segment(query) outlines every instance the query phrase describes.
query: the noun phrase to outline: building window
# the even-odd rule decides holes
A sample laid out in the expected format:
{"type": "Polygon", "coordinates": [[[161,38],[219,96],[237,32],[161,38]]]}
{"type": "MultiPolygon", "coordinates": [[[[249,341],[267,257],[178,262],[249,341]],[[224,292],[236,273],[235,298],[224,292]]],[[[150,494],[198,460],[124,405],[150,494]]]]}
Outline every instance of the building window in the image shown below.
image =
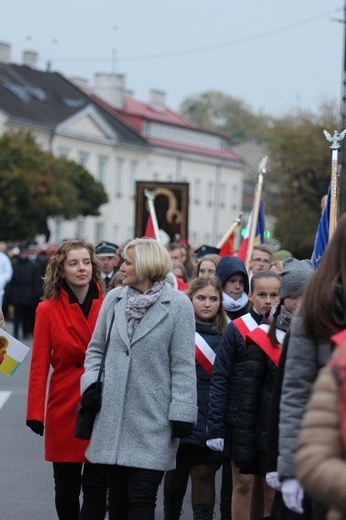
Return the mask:
{"type": "Polygon", "coordinates": [[[199,203],[200,202],[201,194],[201,183],[200,179],[196,179],[194,180],[193,191],[193,199],[195,203],[199,203]]]}
{"type": "Polygon", "coordinates": [[[123,171],[124,159],[122,158],[118,158],[117,161],[116,176],[115,191],[115,195],[119,198],[122,194],[122,187],[123,175],[123,171]]]}
{"type": "Polygon", "coordinates": [[[105,187],[106,183],[107,163],[107,158],[105,157],[100,157],[99,156],[98,161],[97,180],[103,184],[105,187]]]}
{"type": "Polygon", "coordinates": [[[225,206],[226,202],[226,196],[227,190],[226,183],[221,183],[220,186],[220,206],[223,207],[225,206]]]}
{"type": "Polygon", "coordinates": [[[135,186],[137,173],[138,161],[134,160],[132,160],[130,166],[129,188],[129,190],[130,198],[134,198],[135,194],[135,186]]]}
{"type": "Polygon", "coordinates": [[[209,181],[207,185],[207,203],[208,205],[212,205],[213,201],[213,195],[214,197],[213,188],[213,182],[211,181],[209,181]]]}
{"type": "Polygon", "coordinates": [[[198,239],[198,233],[196,232],[192,232],[191,235],[191,242],[197,244],[199,244],[198,239]]]}
{"type": "Polygon", "coordinates": [[[134,237],[134,230],[133,226],[128,226],[127,229],[127,239],[128,239],[132,240],[134,237]]]}
{"type": "Polygon", "coordinates": [[[158,172],[154,172],[153,175],[153,181],[158,181],[159,179],[159,174],[158,172]]]}
{"type": "Polygon", "coordinates": [[[76,222],[76,230],[75,235],[78,237],[84,237],[85,231],[85,220],[82,218],[78,218],[76,222]]]}
{"type": "Polygon", "coordinates": [[[100,222],[95,224],[95,241],[93,241],[97,244],[103,240],[104,238],[104,224],[100,222]]]}
{"type": "Polygon", "coordinates": [[[205,244],[209,244],[210,242],[210,233],[205,233],[204,236],[204,242],[205,244]]]}
{"type": "Polygon", "coordinates": [[[68,158],[69,150],[67,147],[59,147],[58,152],[58,157],[61,158],[68,158]]]}
{"type": "Polygon", "coordinates": [[[88,156],[89,154],[85,152],[79,152],[78,163],[85,168],[87,168],[88,158],[88,156]]]}
{"type": "Polygon", "coordinates": [[[238,204],[238,186],[234,185],[233,187],[232,185],[231,200],[231,205],[232,209],[236,209],[238,204]]]}
{"type": "Polygon", "coordinates": [[[113,226],[113,243],[118,244],[119,244],[119,224],[118,226],[117,224],[113,226]]]}
{"type": "Polygon", "coordinates": [[[173,176],[172,174],[168,174],[167,177],[167,182],[173,182],[174,178],[173,180],[173,176]]]}

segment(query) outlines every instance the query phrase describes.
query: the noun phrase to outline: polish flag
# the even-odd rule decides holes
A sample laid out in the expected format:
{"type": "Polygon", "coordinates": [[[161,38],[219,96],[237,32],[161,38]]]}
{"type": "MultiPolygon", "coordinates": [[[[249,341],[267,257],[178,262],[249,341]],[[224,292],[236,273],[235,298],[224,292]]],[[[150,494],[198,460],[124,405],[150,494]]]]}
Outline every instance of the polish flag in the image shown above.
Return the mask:
{"type": "MultiPolygon", "coordinates": [[[[251,211],[248,221],[244,237],[239,249],[238,253],[238,257],[245,262],[246,258],[248,244],[252,225],[253,211],[251,211]]],[[[263,203],[261,200],[260,204],[258,217],[257,224],[255,239],[255,244],[262,243],[264,242],[264,218],[263,203]]]]}
{"type": "Polygon", "coordinates": [[[234,233],[232,233],[232,234],[227,240],[222,247],[219,253],[220,258],[221,257],[226,256],[232,256],[234,252],[234,233]]]}
{"type": "Polygon", "coordinates": [[[154,228],[151,216],[149,213],[145,230],[145,237],[150,238],[156,239],[154,228]]]}

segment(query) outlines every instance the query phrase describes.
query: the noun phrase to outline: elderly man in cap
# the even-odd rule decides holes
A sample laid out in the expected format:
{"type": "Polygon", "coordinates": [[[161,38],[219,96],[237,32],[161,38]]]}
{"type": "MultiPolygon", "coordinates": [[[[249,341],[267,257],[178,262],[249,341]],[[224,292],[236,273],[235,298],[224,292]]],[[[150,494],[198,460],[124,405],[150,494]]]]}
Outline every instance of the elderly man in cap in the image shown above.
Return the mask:
{"type": "Polygon", "coordinates": [[[100,260],[101,266],[101,276],[104,281],[107,292],[111,280],[114,275],[118,270],[121,259],[120,255],[117,253],[118,247],[117,245],[109,242],[104,241],[96,246],[96,253],[100,260]]]}

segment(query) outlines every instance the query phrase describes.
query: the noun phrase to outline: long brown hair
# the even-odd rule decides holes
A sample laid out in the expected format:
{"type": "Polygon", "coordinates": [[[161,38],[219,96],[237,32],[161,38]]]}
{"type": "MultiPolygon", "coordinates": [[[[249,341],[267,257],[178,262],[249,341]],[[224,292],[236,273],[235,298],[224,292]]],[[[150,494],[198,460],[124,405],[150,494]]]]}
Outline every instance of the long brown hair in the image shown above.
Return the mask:
{"type": "Polygon", "coordinates": [[[206,287],[211,286],[215,288],[218,294],[219,298],[219,306],[218,310],[216,314],[213,318],[212,325],[219,333],[223,333],[227,327],[228,323],[227,317],[223,307],[223,299],[222,292],[223,294],[221,283],[217,277],[210,277],[205,276],[193,279],[188,290],[187,295],[191,301],[198,290],[206,287]]]}
{"type": "Polygon", "coordinates": [[[61,243],[51,257],[49,261],[44,279],[44,290],[43,299],[45,300],[59,297],[60,291],[63,280],[62,276],[64,268],[63,264],[69,252],[73,249],[85,249],[89,251],[92,265],[92,279],[97,282],[102,287],[100,264],[95,252],[94,246],[82,239],[76,238],[61,243]]]}
{"type": "Polygon", "coordinates": [[[344,321],[346,324],[346,218],[346,214],[343,214],[338,221],[336,229],[323,255],[322,259],[318,268],[312,275],[306,287],[302,304],[303,320],[304,326],[307,333],[316,339],[322,339],[329,338],[335,331],[335,319],[333,313],[335,306],[335,288],[336,284],[340,284],[342,290],[344,306],[344,321]]]}

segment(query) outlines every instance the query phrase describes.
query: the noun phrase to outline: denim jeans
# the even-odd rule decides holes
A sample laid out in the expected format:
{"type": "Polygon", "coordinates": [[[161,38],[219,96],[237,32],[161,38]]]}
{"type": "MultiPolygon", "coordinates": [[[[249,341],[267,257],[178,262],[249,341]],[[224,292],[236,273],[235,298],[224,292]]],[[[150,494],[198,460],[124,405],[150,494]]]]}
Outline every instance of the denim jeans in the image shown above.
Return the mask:
{"type": "Polygon", "coordinates": [[[108,473],[109,495],[109,520],[154,520],[157,494],[158,488],[164,475],[163,471],[139,468],[117,466],[109,466],[108,473]]]}

